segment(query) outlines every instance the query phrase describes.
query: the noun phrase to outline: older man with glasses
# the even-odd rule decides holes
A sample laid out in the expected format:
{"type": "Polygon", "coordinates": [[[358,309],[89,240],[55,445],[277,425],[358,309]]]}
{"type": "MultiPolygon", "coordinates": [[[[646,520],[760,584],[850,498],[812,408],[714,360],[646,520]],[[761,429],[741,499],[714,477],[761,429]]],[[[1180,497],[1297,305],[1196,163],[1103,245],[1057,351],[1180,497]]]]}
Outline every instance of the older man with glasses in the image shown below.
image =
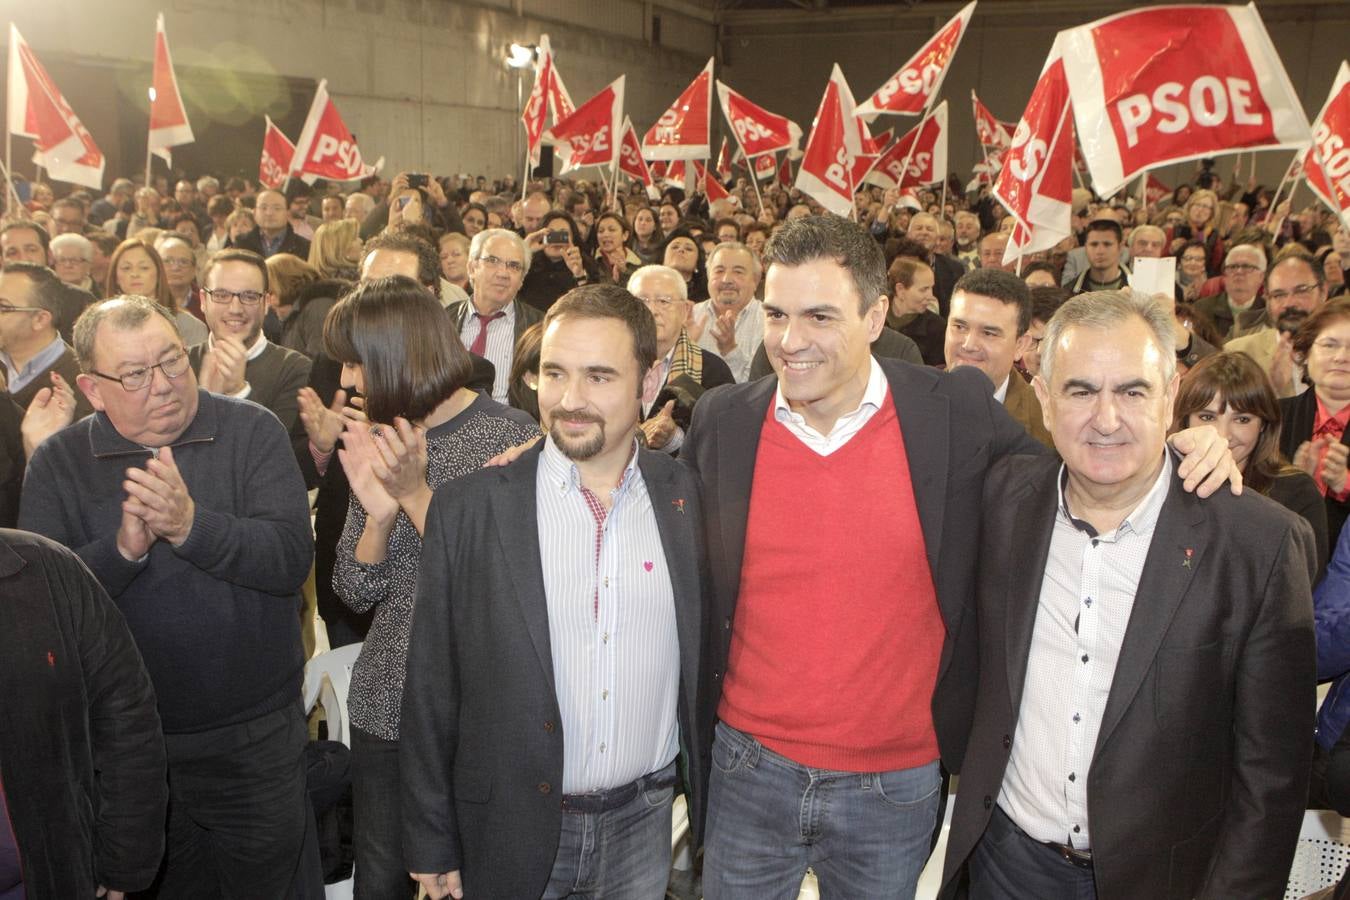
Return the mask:
{"type": "Polygon", "coordinates": [[[1195,302],[1195,307],[1209,316],[1221,334],[1229,338],[1240,337],[1264,326],[1263,313],[1265,305],[1260,293],[1268,264],[1265,250],[1256,244],[1240,244],[1231,248],[1226,255],[1223,270],[1223,291],[1219,294],[1201,298],[1195,302]]]}
{"type": "Polygon", "coordinates": [[[64,283],[88,292],[97,299],[101,292],[92,275],[92,270],[95,253],[95,246],[89,239],[80,234],[70,233],[62,233],[52,239],[50,249],[53,266],[57,276],[64,283]]]}
{"type": "Polygon", "coordinates": [[[168,759],[169,806],[165,862],[155,885],[156,896],[280,897],[293,895],[296,876],[318,869],[317,848],[307,853],[304,747],[308,736],[301,703],[300,589],[310,570],[313,548],[306,491],[284,428],[263,408],[200,390],[174,321],[163,307],[141,297],[118,297],[91,306],[76,323],[73,341],[82,370],[77,385],[98,413],[52,435],[31,456],[22,501],[19,525],[67,545],[83,560],[124,614],[157,694],[168,759]]]}
{"type": "Polygon", "coordinates": [[[1305,253],[1293,252],[1280,258],[1270,270],[1266,283],[1265,308],[1254,331],[1225,343],[1225,350],[1244,352],[1255,360],[1268,373],[1279,397],[1292,397],[1306,390],[1302,368],[1294,359],[1293,338],[1309,315],[1326,301],[1326,291],[1321,270],[1305,253]]]}
{"type": "Polygon", "coordinates": [[[468,272],[473,291],[469,299],[448,304],[447,311],[461,340],[471,353],[486,358],[496,368],[491,397],[501,403],[509,403],[509,385],[516,344],[520,334],[544,317],[540,311],[520,301],[518,296],[525,274],[530,269],[531,253],[524,239],[514,232],[497,228],[482,231],[475,235],[470,244],[468,272]]]}
{"type": "Polygon", "coordinates": [[[288,430],[300,434],[297,392],[308,383],[312,361],[304,355],[268,341],[261,331],[270,296],[269,274],[261,256],[244,250],[226,250],[214,255],[207,270],[202,302],[209,333],[207,340],[188,349],[189,357],[203,389],[222,395],[251,400],[271,410],[288,430]]]}

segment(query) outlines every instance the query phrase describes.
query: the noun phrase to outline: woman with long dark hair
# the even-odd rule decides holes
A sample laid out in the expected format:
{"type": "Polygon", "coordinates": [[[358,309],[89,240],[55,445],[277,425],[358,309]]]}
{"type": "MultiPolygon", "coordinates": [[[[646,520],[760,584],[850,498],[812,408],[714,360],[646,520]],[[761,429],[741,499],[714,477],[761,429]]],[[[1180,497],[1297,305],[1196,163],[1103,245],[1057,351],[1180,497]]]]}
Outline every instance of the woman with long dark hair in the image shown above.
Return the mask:
{"type": "Polygon", "coordinates": [[[434,489],[478,469],[490,458],[538,434],[538,425],[525,413],[506,407],[467,387],[473,365],[435,297],[411,278],[396,276],[363,283],[336,304],[325,321],[325,351],[342,364],[342,386],[363,396],[367,422],[348,421],[339,456],[351,486],[352,497],[334,571],[334,590],[357,613],[375,608],[373,623],[353,670],[348,706],[352,723],[352,763],[356,892],[359,896],[411,898],[413,889],[402,857],[398,749],[399,723],[411,618],[426,512],[434,489]]]}
{"type": "Polygon", "coordinates": [[[1181,380],[1174,406],[1173,432],[1200,425],[1212,425],[1228,440],[1229,450],[1242,473],[1245,487],[1267,496],[1306,519],[1313,530],[1317,546],[1319,570],[1326,564],[1329,552],[1326,511],[1318,487],[1309,475],[1292,465],[1279,453],[1282,416],[1278,398],[1264,370],[1247,353],[1221,352],[1201,359],[1181,380]]]}

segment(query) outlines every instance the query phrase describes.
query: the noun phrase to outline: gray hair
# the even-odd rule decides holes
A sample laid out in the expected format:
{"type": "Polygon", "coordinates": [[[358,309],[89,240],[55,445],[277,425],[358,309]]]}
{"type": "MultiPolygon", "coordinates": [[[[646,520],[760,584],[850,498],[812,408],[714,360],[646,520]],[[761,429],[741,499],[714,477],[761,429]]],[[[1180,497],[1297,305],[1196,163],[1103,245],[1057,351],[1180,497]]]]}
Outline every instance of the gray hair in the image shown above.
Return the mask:
{"type": "Polygon", "coordinates": [[[1261,271],[1265,271],[1268,267],[1268,261],[1264,248],[1256,244],[1248,243],[1240,243],[1229,249],[1224,259],[1225,266],[1231,261],[1235,254],[1242,252],[1250,253],[1259,258],[1259,267],[1261,271]]]}
{"type": "Polygon", "coordinates": [[[199,192],[205,192],[208,187],[212,188],[219,192],[220,186],[219,181],[214,176],[206,175],[199,178],[196,182],[196,187],[199,192]]]}
{"type": "Polygon", "coordinates": [[[758,255],[745,244],[738,241],[720,242],[708,256],[706,262],[706,269],[711,270],[713,261],[719,254],[730,251],[737,251],[746,253],[751,259],[754,272],[757,280],[762,273],[763,265],[758,255]]]}
{"type": "Polygon", "coordinates": [[[50,245],[51,252],[54,256],[63,249],[69,249],[75,252],[85,261],[93,261],[94,247],[91,241],[82,235],[75,233],[65,233],[52,238],[50,245]]]}
{"type": "Polygon", "coordinates": [[[513,231],[502,228],[487,228],[477,233],[472,239],[469,251],[469,260],[474,261],[480,259],[485,245],[489,240],[499,237],[508,239],[515,243],[522,256],[522,262],[525,272],[530,271],[532,252],[521,235],[513,231]]]}
{"type": "Polygon", "coordinates": [[[96,338],[99,327],[105,320],[112,328],[122,331],[136,330],[154,316],[158,316],[168,323],[181,343],[181,336],[172,313],[159,303],[140,295],[122,295],[90,305],[76,320],[73,331],[74,349],[82,371],[88,373],[93,371],[96,338]]]}
{"type": "Polygon", "coordinates": [[[1059,341],[1070,329],[1082,327],[1109,330],[1135,318],[1141,319],[1148,328],[1161,357],[1161,370],[1163,385],[1170,383],[1176,371],[1176,343],[1172,316],[1149,295],[1129,289],[1091,292],[1078,295],[1065,302],[1049,320],[1041,346],[1041,380],[1047,387],[1053,384],[1052,371],[1059,341]]]}
{"type": "Polygon", "coordinates": [[[631,285],[640,278],[662,275],[670,277],[678,285],[677,290],[680,299],[688,299],[687,293],[688,287],[682,275],[676,270],[668,266],[657,264],[651,264],[640,267],[632,272],[628,280],[631,293],[631,285]]]}

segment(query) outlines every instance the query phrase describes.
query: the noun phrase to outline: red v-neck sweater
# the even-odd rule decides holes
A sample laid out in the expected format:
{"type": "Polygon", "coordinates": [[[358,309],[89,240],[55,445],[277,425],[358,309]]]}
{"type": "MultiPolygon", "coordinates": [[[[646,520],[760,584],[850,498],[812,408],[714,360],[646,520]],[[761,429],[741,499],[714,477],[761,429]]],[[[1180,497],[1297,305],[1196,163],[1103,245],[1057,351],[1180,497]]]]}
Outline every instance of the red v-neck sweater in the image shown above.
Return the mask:
{"type": "Polygon", "coordinates": [[[770,749],[804,766],[842,771],[879,772],[923,766],[939,756],[930,708],[945,632],[928,563],[899,424],[890,395],[859,433],[829,456],[819,456],[775,420],[773,404],[763,425],[753,479],[743,566],[726,676],[719,714],[726,723],[756,738],[770,749]]]}

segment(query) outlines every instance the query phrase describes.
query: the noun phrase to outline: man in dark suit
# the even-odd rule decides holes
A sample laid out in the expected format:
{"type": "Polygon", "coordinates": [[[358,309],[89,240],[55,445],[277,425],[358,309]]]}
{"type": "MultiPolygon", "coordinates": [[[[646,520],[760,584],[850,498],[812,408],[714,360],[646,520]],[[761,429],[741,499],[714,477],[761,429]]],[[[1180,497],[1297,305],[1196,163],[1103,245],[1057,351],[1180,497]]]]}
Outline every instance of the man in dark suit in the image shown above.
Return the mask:
{"type": "MultiPolygon", "coordinates": [[[[969,613],[976,565],[968,541],[980,528],[984,474],[993,461],[1009,454],[1046,452],[994,399],[987,379],[963,368],[949,373],[872,357],[868,346],[884,322],[887,286],[884,256],[870,235],[855,223],[832,217],[792,220],[766,246],[766,349],[778,377],[716,389],[700,403],[680,457],[701,475],[711,576],[709,653],[705,657],[703,729],[715,732],[703,885],[707,900],[792,895],[810,865],[827,896],[910,896],[929,854],[941,799],[938,758],[948,771],[959,771],[973,708],[978,667],[975,623],[969,613]]],[[[1179,439],[1199,460],[1216,445],[1207,432],[1179,439]]],[[[1205,462],[1209,491],[1228,476],[1229,466],[1205,462]]]]}
{"type": "Polygon", "coordinates": [[[956,896],[961,869],[968,864],[971,900],[1279,897],[1282,893],[1296,843],[1308,786],[1316,677],[1310,585],[1316,565],[1312,531],[1303,520],[1253,492],[1237,498],[1221,492],[1203,504],[1183,491],[1164,443],[1177,386],[1173,328],[1168,314],[1150,300],[1123,291],[1075,297],[1057,312],[1047,328],[1036,387],[1063,464],[1046,457],[1000,459],[985,481],[978,589],[981,682],[947,850],[944,896],[956,896]]]}
{"type": "Polygon", "coordinates": [[[496,374],[491,397],[499,402],[507,404],[516,341],[523,332],[543,317],[540,311],[520,301],[517,296],[531,261],[531,252],[521,236],[505,229],[486,229],[474,236],[470,246],[468,272],[473,291],[469,299],[450,304],[447,309],[463,343],[473,354],[484,357],[494,365],[496,374]]]}
{"type": "Polygon", "coordinates": [[[278,253],[288,253],[306,261],[309,255],[310,241],[296,234],[288,221],[288,201],[283,193],[273,190],[264,190],[257,195],[254,213],[256,224],[255,228],[238,239],[230,239],[225,246],[253,251],[266,259],[278,253]]]}
{"type": "Polygon", "coordinates": [[[660,381],[652,316],[619,286],[597,285],[578,288],[557,301],[544,320],[539,398],[547,439],[508,467],[480,471],[437,493],[428,512],[401,725],[405,861],[432,898],[558,898],[582,891],[606,896],[661,897],[669,876],[672,786],[683,776],[697,842],[707,761],[696,712],[702,644],[700,509],[697,484],[689,472],[665,454],[638,449],[633,438],[643,400],[654,397],[660,381]]]}

